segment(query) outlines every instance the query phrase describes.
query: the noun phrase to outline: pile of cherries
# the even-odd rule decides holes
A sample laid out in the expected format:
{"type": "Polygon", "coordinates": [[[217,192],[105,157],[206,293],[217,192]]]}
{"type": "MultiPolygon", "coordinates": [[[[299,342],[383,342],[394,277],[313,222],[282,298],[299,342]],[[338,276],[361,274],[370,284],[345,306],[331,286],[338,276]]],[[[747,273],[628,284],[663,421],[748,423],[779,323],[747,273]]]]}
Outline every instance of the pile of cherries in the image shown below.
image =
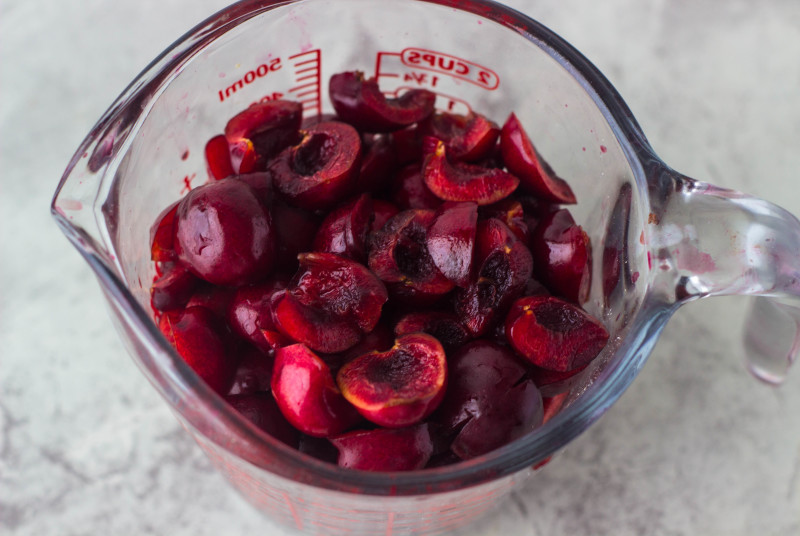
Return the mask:
{"type": "Polygon", "coordinates": [[[213,137],[204,148],[210,179],[164,212],[152,229],[151,251],[157,274],[151,289],[152,305],[162,333],[187,363],[205,382],[258,427],[289,445],[318,458],[361,470],[396,471],[435,467],[480,456],[531,431],[556,411],[575,377],[604,347],[609,336],[603,325],[582,309],[591,282],[591,247],[587,235],[562,206],[576,201],[569,185],[548,166],[513,113],[501,127],[481,114],[456,115],[434,109],[435,94],[420,88],[389,99],[373,80],[356,71],[332,76],[329,93],[336,115],[303,120],[301,103],[279,100],[254,104],[228,121],[223,135],[213,137]]]}

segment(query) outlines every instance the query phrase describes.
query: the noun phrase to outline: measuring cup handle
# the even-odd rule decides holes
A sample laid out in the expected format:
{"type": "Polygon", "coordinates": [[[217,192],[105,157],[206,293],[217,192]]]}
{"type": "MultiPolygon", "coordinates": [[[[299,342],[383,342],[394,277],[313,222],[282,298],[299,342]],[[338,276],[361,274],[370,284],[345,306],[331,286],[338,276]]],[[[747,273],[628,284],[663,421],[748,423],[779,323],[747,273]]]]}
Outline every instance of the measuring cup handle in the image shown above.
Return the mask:
{"type": "Polygon", "coordinates": [[[691,179],[667,170],[670,179],[658,181],[662,189],[657,198],[665,201],[650,214],[648,240],[654,289],[666,300],[678,304],[702,297],[728,295],[748,295],[756,297],[751,305],[744,328],[744,339],[749,368],[756,377],[773,384],[780,384],[800,348],[800,221],[785,210],[767,201],[691,179]],[[665,184],[673,190],[664,195],[665,184]]]}

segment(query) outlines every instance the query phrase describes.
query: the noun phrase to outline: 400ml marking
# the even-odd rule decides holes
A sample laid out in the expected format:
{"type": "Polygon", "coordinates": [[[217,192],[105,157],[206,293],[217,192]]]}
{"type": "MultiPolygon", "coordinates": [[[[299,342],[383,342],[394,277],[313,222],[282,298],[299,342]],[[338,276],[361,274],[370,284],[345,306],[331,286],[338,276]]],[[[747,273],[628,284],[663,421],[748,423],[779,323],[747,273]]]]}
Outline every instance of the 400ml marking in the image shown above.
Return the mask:
{"type": "Polygon", "coordinates": [[[241,78],[225,88],[218,91],[218,95],[220,102],[224,102],[228,98],[235,94],[239,90],[259,79],[266,76],[271,72],[279,71],[282,67],[281,58],[275,58],[266,63],[261,64],[254,69],[250,70],[241,78]]]}

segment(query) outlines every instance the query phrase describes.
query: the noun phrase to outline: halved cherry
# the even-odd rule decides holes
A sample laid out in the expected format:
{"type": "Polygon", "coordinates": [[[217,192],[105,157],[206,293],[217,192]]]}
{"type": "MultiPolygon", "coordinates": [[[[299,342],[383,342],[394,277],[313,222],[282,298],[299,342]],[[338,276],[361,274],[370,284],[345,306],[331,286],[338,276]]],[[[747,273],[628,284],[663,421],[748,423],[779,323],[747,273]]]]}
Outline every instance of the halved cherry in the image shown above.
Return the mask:
{"type": "Polygon", "coordinates": [[[286,287],[285,283],[279,280],[273,279],[264,283],[239,288],[234,295],[226,313],[227,322],[233,332],[266,353],[271,353],[280,346],[288,342],[285,338],[280,337],[272,321],[271,306],[272,295],[276,292],[282,290],[286,287]],[[264,331],[268,332],[270,336],[265,336],[264,331]]]}
{"type": "Polygon", "coordinates": [[[575,196],[567,182],[556,175],[552,169],[540,156],[515,114],[511,113],[501,130],[500,143],[503,159],[509,171],[519,178],[524,189],[548,202],[564,204],[574,204],[576,200],[575,196]]]}
{"type": "Polygon", "coordinates": [[[330,438],[331,443],[339,450],[338,465],[346,468],[370,471],[405,471],[423,469],[434,451],[427,424],[423,423],[410,427],[398,429],[380,429],[350,432],[330,438]]]}
{"type": "MultiPolygon", "coordinates": [[[[302,120],[302,104],[297,102],[282,100],[274,100],[254,104],[230,119],[225,128],[225,137],[231,145],[239,144],[244,140],[250,141],[260,163],[255,166],[259,169],[263,169],[264,163],[276,155],[285,148],[296,142],[299,137],[298,133],[302,120]]],[[[247,172],[240,169],[239,173],[247,172]]]]}
{"type": "Polygon", "coordinates": [[[485,218],[496,218],[503,222],[523,243],[529,244],[530,230],[526,221],[526,215],[522,204],[518,199],[506,198],[496,203],[481,207],[480,215],[485,218]]]}
{"type": "Polygon", "coordinates": [[[608,342],[609,334],[600,322],[577,306],[553,296],[530,296],[518,299],[511,307],[505,322],[507,339],[513,348],[522,356],[538,367],[548,370],[562,372],[573,371],[585,366],[598,355],[608,342]]]}
{"type": "Polygon", "coordinates": [[[434,138],[426,138],[423,147],[425,155],[422,171],[424,181],[428,188],[440,199],[448,201],[472,201],[480,205],[485,205],[497,202],[511,194],[519,184],[519,179],[513,175],[498,168],[486,168],[481,166],[457,162],[453,163],[448,161],[445,143],[434,138]]]}
{"type": "Polygon", "coordinates": [[[469,284],[478,215],[478,208],[476,204],[471,202],[460,203],[446,202],[437,210],[434,219],[427,233],[427,248],[433,262],[442,274],[458,286],[465,287],[469,284]]]}
{"type": "Polygon", "coordinates": [[[359,414],[344,398],[340,392],[327,365],[313,352],[302,343],[280,348],[276,353],[271,385],[273,395],[281,412],[295,428],[305,434],[316,437],[326,437],[341,433],[355,425],[361,420],[359,414]]]}
{"type": "Polygon", "coordinates": [[[470,335],[463,326],[457,315],[444,311],[429,311],[425,312],[413,312],[405,315],[395,324],[394,333],[398,336],[420,332],[430,334],[440,342],[447,352],[457,349],[470,339],[470,335]]]}
{"type": "Polygon", "coordinates": [[[358,132],[351,126],[345,123],[332,121],[318,124],[306,130],[300,142],[296,145],[288,147],[274,158],[269,168],[273,172],[275,189],[296,206],[310,210],[329,208],[342,200],[352,189],[357,178],[361,160],[361,141],[358,132]]]}
{"type": "Polygon", "coordinates": [[[270,309],[274,324],[280,333],[294,341],[305,344],[314,351],[326,353],[336,353],[344,351],[358,343],[361,338],[363,332],[351,319],[338,317],[324,310],[302,304],[293,296],[286,291],[279,291],[273,295],[270,309]]]}
{"type": "Polygon", "coordinates": [[[365,333],[371,331],[378,322],[383,304],[388,300],[388,293],[383,283],[363,265],[339,255],[315,252],[299,254],[298,259],[300,268],[290,282],[288,292],[301,304],[327,312],[336,318],[349,320],[365,333]]]}
{"type": "Polygon", "coordinates": [[[456,314],[462,319],[465,326],[474,337],[480,336],[489,332],[494,324],[500,320],[514,299],[521,296],[531,276],[533,268],[533,259],[529,250],[504,223],[499,220],[493,218],[478,222],[476,237],[475,258],[476,272],[467,288],[458,288],[455,295],[454,307],[456,314]]]}
{"type": "Polygon", "coordinates": [[[211,283],[226,286],[235,286],[255,282],[268,276],[275,260],[275,238],[270,214],[249,185],[233,178],[229,178],[203,185],[193,189],[179,202],[175,220],[175,250],[182,263],[199,277],[211,283]]]}
{"type": "Polygon", "coordinates": [[[268,392],[270,388],[274,362],[274,355],[265,353],[253,346],[247,344],[242,352],[232,385],[229,390],[228,395],[237,395],[250,394],[260,392],[268,392]]]}
{"type": "Polygon", "coordinates": [[[455,161],[476,162],[488,156],[494,149],[501,130],[496,123],[489,120],[483,115],[472,112],[466,115],[461,115],[445,112],[436,112],[420,125],[420,129],[424,134],[441,140],[445,143],[448,157],[455,161]]]}
{"type": "Polygon", "coordinates": [[[395,178],[392,193],[392,199],[393,203],[402,209],[429,209],[434,210],[442,204],[442,200],[433,193],[425,183],[419,164],[413,164],[401,169],[395,178]]]}
{"type": "Polygon", "coordinates": [[[155,262],[157,266],[163,263],[175,262],[178,259],[174,249],[174,234],[175,216],[177,212],[178,202],[175,202],[162,212],[157,219],[150,231],[151,259],[155,262]]]}
{"type": "Polygon", "coordinates": [[[535,272],[537,278],[552,292],[578,305],[586,301],[590,289],[592,276],[592,262],[590,242],[588,235],[574,220],[567,209],[561,209],[544,218],[533,232],[530,243],[532,252],[536,259],[535,272]]]}
{"type": "Polygon", "coordinates": [[[408,91],[396,98],[389,99],[381,91],[375,78],[365,79],[363,71],[337,73],[330,78],[329,91],[331,102],[339,117],[362,131],[369,132],[390,132],[421,121],[433,113],[436,95],[428,90],[416,89],[408,91]]]}
{"type": "Polygon", "coordinates": [[[465,345],[449,358],[449,384],[445,398],[431,420],[441,424],[445,433],[455,434],[451,447],[452,451],[462,459],[469,459],[509,443],[540,425],[542,420],[542,402],[541,395],[532,381],[526,377],[526,369],[513,354],[510,349],[482,340],[476,340],[465,345]]]}
{"type": "Polygon", "coordinates": [[[319,227],[311,247],[313,251],[333,253],[347,257],[362,263],[366,262],[367,250],[367,236],[370,231],[373,214],[372,200],[369,194],[365,193],[330,212],[319,227]]]}
{"type": "Polygon", "coordinates": [[[206,144],[204,153],[209,177],[216,180],[223,179],[235,174],[231,160],[230,148],[227,139],[224,135],[220,134],[211,138],[206,144]]]}
{"type": "Polygon", "coordinates": [[[272,395],[268,392],[253,393],[229,395],[224,398],[232,407],[263,431],[295,449],[298,445],[299,433],[288,421],[283,415],[272,395]]]}
{"type": "Polygon", "coordinates": [[[435,216],[434,211],[420,210],[408,210],[399,213],[387,222],[382,229],[372,235],[368,261],[369,267],[382,281],[386,282],[394,296],[407,301],[434,301],[454,288],[454,284],[439,271],[429,253],[427,245],[427,232],[435,216]]]}
{"type": "Polygon", "coordinates": [[[265,164],[264,160],[257,154],[255,147],[252,141],[248,139],[242,139],[235,142],[229,141],[230,158],[232,167],[235,173],[240,174],[246,174],[263,171],[265,164]]]}
{"type": "Polygon", "coordinates": [[[378,425],[390,428],[400,428],[420,422],[434,410],[444,395],[447,378],[447,367],[444,348],[434,337],[421,333],[400,336],[392,348],[385,352],[376,352],[365,354],[345,364],[337,373],[337,383],[343,395],[364,417],[378,425]]]}
{"type": "Polygon", "coordinates": [[[222,395],[228,392],[238,364],[235,354],[228,352],[227,343],[228,335],[222,322],[210,311],[202,307],[189,307],[181,312],[168,312],[162,316],[159,327],[161,331],[180,356],[213,390],[222,395]]]}
{"type": "Polygon", "coordinates": [[[159,278],[155,280],[150,289],[151,299],[152,306],[159,311],[165,311],[183,308],[188,302],[192,296],[200,281],[197,277],[180,264],[175,264],[159,278]]]}

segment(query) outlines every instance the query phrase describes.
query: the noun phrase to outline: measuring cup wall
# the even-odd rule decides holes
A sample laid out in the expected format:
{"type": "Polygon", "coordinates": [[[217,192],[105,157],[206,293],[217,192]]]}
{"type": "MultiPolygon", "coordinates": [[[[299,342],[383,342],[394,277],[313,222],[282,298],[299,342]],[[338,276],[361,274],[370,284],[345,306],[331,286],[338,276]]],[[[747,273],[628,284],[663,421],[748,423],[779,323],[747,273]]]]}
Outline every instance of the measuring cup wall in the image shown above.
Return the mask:
{"type": "Polygon", "coordinates": [[[548,30],[503,6],[481,2],[394,0],[300,0],[288,3],[245,1],[211,18],[170,49],[133,84],[89,136],[70,165],[54,200],[53,210],[61,226],[94,269],[110,303],[115,322],[134,359],[224,475],[260,509],[295,528],[313,533],[344,534],[437,533],[457,526],[485,511],[525,479],[534,466],[546,460],[598,419],[634,379],[676,303],[652,291],[659,282],[653,262],[649,217],[663,197],[650,170],[663,169],[618,94],[587,60],[548,30]],[[570,391],[566,408],[545,425],[510,445],[468,462],[425,471],[389,474],[344,470],[300,454],[258,430],[200,381],[161,336],[151,319],[149,289],[155,273],[149,255],[150,227],[163,209],[207,179],[202,148],[209,138],[223,132],[227,119],[256,101],[284,98],[303,101],[306,117],[329,111],[327,79],[334,73],[358,69],[377,79],[390,95],[421,86],[437,93],[437,108],[462,113],[472,110],[502,122],[512,110],[530,132],[542,157],[573,187],[579,203],[569,209],[590,236],[594,258],[592,285],[585,309],[602,320],[612,335],[608,346],[570,391]]]}

